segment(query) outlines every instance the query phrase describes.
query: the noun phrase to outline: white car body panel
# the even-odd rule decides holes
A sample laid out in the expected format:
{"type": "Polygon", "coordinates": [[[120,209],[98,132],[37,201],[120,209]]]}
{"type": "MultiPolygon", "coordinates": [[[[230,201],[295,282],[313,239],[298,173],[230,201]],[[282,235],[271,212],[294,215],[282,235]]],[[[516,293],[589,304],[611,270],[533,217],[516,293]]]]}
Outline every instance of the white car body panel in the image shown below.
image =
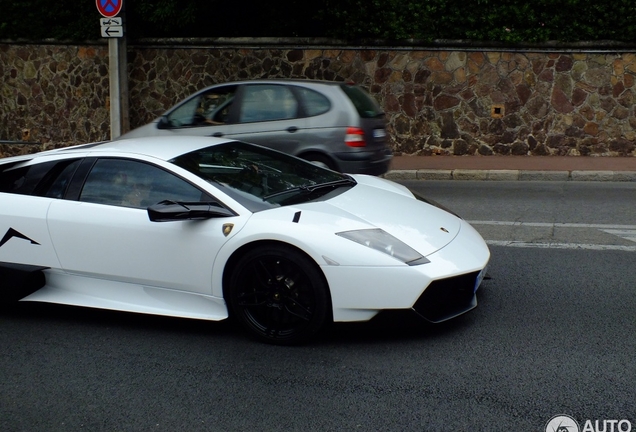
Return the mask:
{"type": "MultiPolygon", "coordinates": [[[[0,261],[7,262],[17,262],[56,268],[60,265],[54,248],[50,238],[46,223],[46,217],[51,201],[45,198],[22,195],[12,196],[0,193],[0,202],[7,202],[0,212],[0,227],[10,226],[18,234],[11,238],[6,238],[6,242],[0,248],[0,261]],[[21,238],[17,235],[22,235],[29,239],[21,238]],[[35,241],[38,247],[33,247],[35,241]]],[[[0,236],[4,236],[6,232],[1,232],[0,236]]]]}
{"type": "Polygon", "coordinates": [[[427,256],[443,247],[453,240],[459,231],[460,219],[451,215],[444,211],[432,206],[426,206],[412,197],[408,197],[383,189],[379,189],[368,185],[360,184],[355,188],[330,200],[329,204],[342,209],[365,221],[370,225],[380,228],[411,246],[421,254],[427,256]],[[399,218],[396,218],[396,214],[394,209],[399,209],[399,218]]]}
{"type": "Polygon", "coordinates": [[[207,295],[143,285],[88,277],[56,271],[49,270],[45,271],[47,283],[45,287],[26,297],[21,301],[29,301],[55,303],[77,306],[168,316],[217,321],[228,317],[227,309],[224,300],[207,295]]]}
{"type": "Polygon", "coordinates": [[[208,295],[212,292],[210,271],[218,250],[228,238],[223,235],[222,224],[228,222],[235,224],[234,236],[247,218],[238,217],[200,221],[180,221],[165,223],[150,222],[146,210],[61,200],[56,200],[51,206],[48,217],[48,224],[62,268],[65,272],[96,278],[108,278],[116,281],[162,287],[208,295]]]}

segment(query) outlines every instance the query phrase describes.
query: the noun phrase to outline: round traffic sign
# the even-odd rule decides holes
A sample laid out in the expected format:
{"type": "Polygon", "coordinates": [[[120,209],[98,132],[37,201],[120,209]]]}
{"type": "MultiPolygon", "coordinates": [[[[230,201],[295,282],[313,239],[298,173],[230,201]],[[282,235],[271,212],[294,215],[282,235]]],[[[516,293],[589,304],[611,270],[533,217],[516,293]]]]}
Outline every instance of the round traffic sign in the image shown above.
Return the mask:
{"type": "Polygon", "coordinates": [[[96,0],[96,4],[97,8],[101,15],[107,18],[114,17],[118,15],[122,8],[123,0],[96,0]]]}

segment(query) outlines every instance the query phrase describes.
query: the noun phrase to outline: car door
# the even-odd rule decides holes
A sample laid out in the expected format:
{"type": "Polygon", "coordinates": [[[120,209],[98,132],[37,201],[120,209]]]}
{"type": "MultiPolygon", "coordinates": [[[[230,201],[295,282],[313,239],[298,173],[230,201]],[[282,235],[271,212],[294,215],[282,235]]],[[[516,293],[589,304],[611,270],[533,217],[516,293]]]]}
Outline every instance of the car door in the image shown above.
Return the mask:
{"type": "Polygon", "coordinates": [[[58,199],[81,160],[63,159],[31,164],[20,164],[6,168],[0,166],[0,262],[7,262],[42,266],[59,269],[59,262],[48,232],[46,218],[53,197],[58,199]]]}
{"type": "Polygon", "coordinates": [[[282,84],[264,83],[242,85],[237,94],[237,105],[232,113],[235,125],[228,135],[235,139],[261,145],[292,154],[298,154],[301,150],[303,143],[302,132],[306,129],[307,119],[301,116],[300,105],[294,93],[289,86],[282,84]]]}
{"type": "Polygon", "coordinates": [[[77,200],[57,200],[51,204],[48,214],[49,231],[62,267],[65,271],[90,277],[205,294],[211,294],[211,270],[217,252],[227,239],[222,226],[227,223],[242,226],[242,217],[227,217],[193,221],[151,222],[145,206],[167,199],[178,201],[215,200],[190,183],[160,167],[142,161],[114,158],[99,158],[92,166],[77,200]]]}

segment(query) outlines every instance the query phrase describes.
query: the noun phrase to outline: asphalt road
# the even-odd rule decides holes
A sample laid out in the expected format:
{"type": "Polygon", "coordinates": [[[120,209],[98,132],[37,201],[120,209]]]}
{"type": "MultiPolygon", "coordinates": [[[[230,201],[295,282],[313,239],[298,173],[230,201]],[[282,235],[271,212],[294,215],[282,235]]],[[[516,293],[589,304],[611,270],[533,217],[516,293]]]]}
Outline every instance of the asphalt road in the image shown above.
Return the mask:
{"type": "MultiPolygon", "coordinates": [[[[0,315],[0,431],[271,431],[545,431],[547,421],[557,414],[571,415],[583,427],[586,421],[627,420],[636,431],[636,335],[635,252],[630,250],[549,247],[551,243],[538,238],[543,247],[492,245],[491,276],[480,289],[478,309],[442,325],[427,325],[403,315],[389,314],[369,323],[335,325],[309,345],[292,348],[276,347],[252,342],[229,323],[212,323],[81,309],[52,305],[23,304],[0,315]]],[[[567,184],[527,186],[523,191],[506,185],[455,181],[453,185],[435,182],[420,182],[421,191],[473,220],[626,225],[634,220],[634,189],[616,186],[594,192],[596,184],[588,186],[588,217],[564,202],[576,196],[567,184]],[[595,211],[596,207],[618,206],[616,211],[595,211]]],[[[509,237],[508,244],[526,244],[534,241],[509,237]]],[[[571,245],[582,244],[577,234],[564,240],[571,245]]]]}
{"type": "Polygon", "coordinates": [[[402,183],[422,195],[438,202],[454,211],[472,224],[491,245],[548,247],[553,248],[558,247],[579,249],[636,251],[636,183],[604,182],[497,182],[439,181],[410,181],[402,183]]]}
{"type": "Polygon", "coordinates": [[[516,220],[526,222],[604,223],[608,224],[627,223],[636,223],[636,182],[576,182],[572,181],[556,182],[545,181],[531,182],[518,181],[512,182],[454,181],[405,181],[399,182],[427,197],[434,199],[455,211],[468,220],[516,220]]]}

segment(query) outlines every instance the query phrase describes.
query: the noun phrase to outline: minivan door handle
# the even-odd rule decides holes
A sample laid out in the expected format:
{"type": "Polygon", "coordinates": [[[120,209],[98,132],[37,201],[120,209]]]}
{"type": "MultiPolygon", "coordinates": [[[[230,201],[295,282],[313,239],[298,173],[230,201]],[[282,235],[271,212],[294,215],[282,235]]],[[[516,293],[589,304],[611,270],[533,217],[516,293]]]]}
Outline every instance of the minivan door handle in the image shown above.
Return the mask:
{"type": "Polygon", "coordinates": [[[297,132],[298,131],[298,127],[294,126],[291,126],[286,129],[286,130],[291,133],[297,132]]]}
{"type": "Polygon", "coordinates": [[[213,137],[222,137],[224,134],[221,132],[216,132],[211,135],[213,137]]]}

